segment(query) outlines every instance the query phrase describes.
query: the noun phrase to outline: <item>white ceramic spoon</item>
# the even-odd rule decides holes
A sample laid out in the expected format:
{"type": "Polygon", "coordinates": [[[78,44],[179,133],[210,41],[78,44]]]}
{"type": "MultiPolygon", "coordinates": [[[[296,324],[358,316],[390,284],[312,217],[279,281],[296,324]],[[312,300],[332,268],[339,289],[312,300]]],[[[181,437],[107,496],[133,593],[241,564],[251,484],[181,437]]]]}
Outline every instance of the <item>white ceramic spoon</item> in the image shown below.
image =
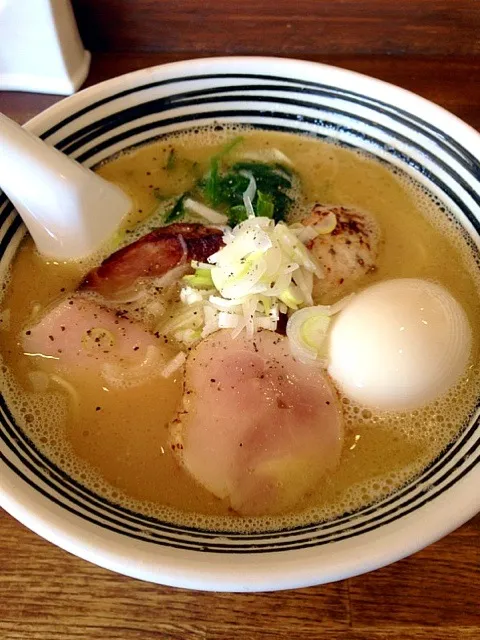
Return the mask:
{"type": "Polygon", "coordinates": [[[12,202],[31,234],[40,253],[47,257],[59,260],[79,259],[96,251],[115,231],[131,207],[131,200],[123,191],[47,144],[0,113],[0,187],[12,202]]]}

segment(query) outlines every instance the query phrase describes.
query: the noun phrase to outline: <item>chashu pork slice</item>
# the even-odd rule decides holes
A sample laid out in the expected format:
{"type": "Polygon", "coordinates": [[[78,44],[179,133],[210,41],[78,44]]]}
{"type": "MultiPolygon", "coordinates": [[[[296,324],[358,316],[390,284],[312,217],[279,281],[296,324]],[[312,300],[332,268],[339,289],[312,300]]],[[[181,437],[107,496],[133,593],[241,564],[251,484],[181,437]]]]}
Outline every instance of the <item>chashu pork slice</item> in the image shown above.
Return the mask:
{"type": "Polygon", "coordinates": [[[109,299],[119,293],[130,289],[140,279],[162,276],[172,269],[182,264],[189,265],[191,260],[204,261],[212,254],[219,250],[223,243],[223,232],[219,229],[196,223],[176,223],[156,229],[133,243],[115,252],[94,269],[87,274],[81,284],[79,289],[94,291],[109,299]]]}
{"type": "Polygon", "coordinates": [[[222,330],[210,336],[197,345],[187,359],[183,406],[172,426],[173,446],[186,470],[204,487],[219,498],[228,499],[233,509],[244,515],[259,515],[276,513],[293,508],[306,493],[313,489],[325,473],[338,464],[343,443],[343,421],[335,393],[325,374],[319,369],[295,361],[290,352],[287,339],[273,332],[261,331],[250,340],[241,336],[233,339],[229,330],[222,330]]]}
{"type": "Polygon", "coordinates": [[[64,374],[71,378],[88,374],[101,374],[117,385],[124,385],[140,384],[150,372],[159,372],[170,356],[165,347],[155,336],[145,330],[142,325],[129,319],[124,313],[105,308],[92,300],[78,295],[74,295],[67,298],[48,311],[34,324],[22,330],[21,341],[24,352],[36,360],[37,365],[48,371],[64,374]]]}

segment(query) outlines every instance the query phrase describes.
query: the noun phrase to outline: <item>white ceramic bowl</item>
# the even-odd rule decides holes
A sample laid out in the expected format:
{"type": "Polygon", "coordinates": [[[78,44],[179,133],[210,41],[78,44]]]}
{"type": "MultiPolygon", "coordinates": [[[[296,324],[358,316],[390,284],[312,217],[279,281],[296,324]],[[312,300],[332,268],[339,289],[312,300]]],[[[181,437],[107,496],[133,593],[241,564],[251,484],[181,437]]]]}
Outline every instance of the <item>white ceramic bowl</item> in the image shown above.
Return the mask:
{"type": "MultiPolygon", "coordinates": [[[[78,484],[43,456],[21,431],[2,398],[1,409],[1,505],[24,525],[66,550],[99,565],[133,577],[169,585],[208,590],[243,591],[284,589],[328,582],[366,572],[398,560],[441,538],[473,516],[480,509],[480,429],[478,408],[466,430],[417,479],[379,503],[333,521],[270,533],[242,535],[196,530],[156,521],[111,504],[78,484]]],[[[171,131],[215,121],[233,121],[293,132],[307,132],[365,150],[416,178],[451,211],[471,239],[472,251],[480,251],[480,137],[474,130],[443,109],[407,91],[355,73],[314,63],[274,58],[215,58],[175,63],[128,74],[87,89],[55,105],[29,122],[27,127],[89,167],[119,151],[171,131]]],[[[0,268],[4,273],[25,230],[6,197],[0,198],[0,268]]]]}

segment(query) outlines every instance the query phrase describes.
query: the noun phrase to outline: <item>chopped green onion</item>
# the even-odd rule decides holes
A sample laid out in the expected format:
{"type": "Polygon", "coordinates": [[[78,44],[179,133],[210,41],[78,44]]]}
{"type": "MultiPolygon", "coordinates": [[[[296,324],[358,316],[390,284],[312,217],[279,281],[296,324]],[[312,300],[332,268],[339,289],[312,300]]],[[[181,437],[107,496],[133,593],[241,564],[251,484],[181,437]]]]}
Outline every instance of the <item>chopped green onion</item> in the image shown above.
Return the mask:
{"type": "Polygon", "coordinates": [[[305,301],[299,289],[293,285],[291,285],[286,289],[279,295],[279,299],[289,308],[295,310],[305,301]]]}
{"type": "Polygon", "coordinates": [[[353,297],[353,293],[332,305],[322,305],[305,307],[294,312],[290,317],[287,324],[286,332],[290,342],[291,351],[295,358],[306,363],[316,361],[320,364],[326,366],[326,361],[328,354],[328,333],[332,317],[348,305],[353,297]]]}
{"type": "Polygon", "coordinates": [[[323,362],[327,354],[327,335],[331,319],[325,312],[323,308],[317,307],[305,307],[292,314],[288,321],[286,332],[290,342],[290,347],[294,356],[299,360],[306,363],[314,361],[323,362]]]}
{"type": "Polygon", "coordinates": [[[315,232],[319,235],[325,235],[333,232],[337,225],[337,218],[334,212],[330,211],[322,218],[318,221],[314,223],[312,227],[315,232]]]}
{"type": "Polygon", "coordinates": [[[330,317],[320,313],[317,315],[312,315],[304,321],[301,327],[300,333],[304,343],[316,351],[318,356],[326,356],[326,343],[325,338],[330,322],[330,317]]]}
{"type": "Polygon", "coordinates": [[[203,289],[209,289],[214,287],[211,273],[211,269],[197,268],[194,274],[184,276],[183,279],[188,285],[194,288],[203,289]]]}

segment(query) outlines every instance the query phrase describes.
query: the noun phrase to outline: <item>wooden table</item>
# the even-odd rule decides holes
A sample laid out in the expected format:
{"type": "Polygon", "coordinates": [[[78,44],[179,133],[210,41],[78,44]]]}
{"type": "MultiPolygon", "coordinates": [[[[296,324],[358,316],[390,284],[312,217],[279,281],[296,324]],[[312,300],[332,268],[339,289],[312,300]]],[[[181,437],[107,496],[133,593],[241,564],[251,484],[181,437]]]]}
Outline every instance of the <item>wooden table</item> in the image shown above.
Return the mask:
{"type": "MultiPolygon", "coordinates": [[[[10,640],[151,640],[215,640],[263,640],[293,640],[306,637],[310,640],[480,640],[480,515],[447,537],[414,556],[373,573],[333,584],[306,589],[264,594],[219,594],[185,591],[144,583],[111,573],[72,556],[36,536],[3,512],[0,516],[0,637],[10,640]]],[[[369,55],[365,56],[303,56],[348,68],[398,84],[442,105],[476,128],[480,130],[480,62],[478,57],[369,55]]],[[[197,56],[198,54],[130,53],[95,54],[88,85],[124,72],[167,61],[197,56]]],[[[0,110],[22,123],[56,101],[59,97],[4,92],[0,97],[0,110]]]]}

